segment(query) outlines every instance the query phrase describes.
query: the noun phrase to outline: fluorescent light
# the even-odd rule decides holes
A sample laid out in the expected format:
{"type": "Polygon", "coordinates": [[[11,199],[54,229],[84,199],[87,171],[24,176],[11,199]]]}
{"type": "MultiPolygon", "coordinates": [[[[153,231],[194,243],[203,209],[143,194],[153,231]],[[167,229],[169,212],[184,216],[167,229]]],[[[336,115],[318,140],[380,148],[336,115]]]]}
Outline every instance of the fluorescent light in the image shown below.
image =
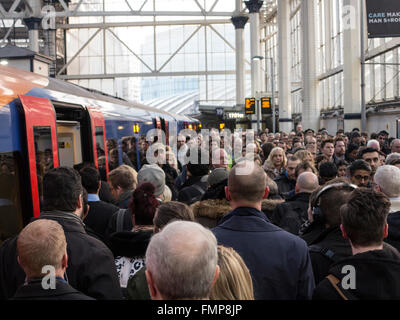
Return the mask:
{"type": "Polygon", "coordinates": [[[7,65],[8,65],[8,60],[0,60],[0,64],[4,66],[7,65]]]}

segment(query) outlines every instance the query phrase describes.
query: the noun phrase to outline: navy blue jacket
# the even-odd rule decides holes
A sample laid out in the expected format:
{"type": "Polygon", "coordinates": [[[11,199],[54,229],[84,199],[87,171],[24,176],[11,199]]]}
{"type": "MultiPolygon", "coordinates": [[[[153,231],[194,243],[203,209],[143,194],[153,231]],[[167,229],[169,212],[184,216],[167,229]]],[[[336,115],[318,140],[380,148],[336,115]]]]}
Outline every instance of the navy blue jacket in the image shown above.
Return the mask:
{"type": "Polygon", "coordinates": [[[216,228],[211,229],[220,244],[232,248],[238,252],[246,264],[252,277],[255,299],[262,300],[280,300],[311,299],[315,285],[311,262],[307,246],[304,240],[283,230],[272,224],[262,212],[254,208],[240,207],[230,212],[222,218],[216,228]]]}

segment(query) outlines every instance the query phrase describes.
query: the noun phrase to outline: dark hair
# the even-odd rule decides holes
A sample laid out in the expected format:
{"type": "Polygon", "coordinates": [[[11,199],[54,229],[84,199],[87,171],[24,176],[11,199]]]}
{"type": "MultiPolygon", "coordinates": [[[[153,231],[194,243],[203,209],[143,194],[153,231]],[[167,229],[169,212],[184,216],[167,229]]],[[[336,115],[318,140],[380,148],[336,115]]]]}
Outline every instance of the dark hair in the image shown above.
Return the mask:
{"type": "Polygon", "coordinates": [[[319,168],[319,173],[321,177],[325,178],[329,178],[336,177],[337,175],[337,169],[336,165],[332,162],[324,162],[326,163],[322,163],[319,168]]]}
{"type": "Polygon", "coordinates": [[[347,149],[345,153],[345,159],[350,162],[354,161],[355,159],[351,157],[350,158],[350,153],[354,151],[354,150],[358,150],[359,148],[359,146],[358,145],[353,143],[349,143],[347,147],[347,149]]]}
{"type": "Polygon", "coordinates": [[[292,162],[300,160],[298,157],[293,155],[294,156],[290,156],[287,158],[287,162],[292,161],[294,161],[292,162]]]}
{"type": "Polygon", "coordinates": [[[340,141],[344,143],[344,139],[340,137],[338,139],[337,137],[334,141],[334,147],[336,147],[336,143],[340,141]]]}
{"type": "Polygon", "coordinates": [[[184,203],[179,202],[175,201],[171,201],[163,203],[158,207],[157,214],[154,218],[154,225],[159,229],[161,229],[169,223],[175,221],[179,220],[186,221],[196,221],[192,210],[189,206],[184,203]]]}
{"type": "MultiPolygon", "coordinates": [[[[349,180],[345,178],[341,177],[331,180],[322,186],[320,190],[325,187],[329,185],[340,183],[344,183],[347,184],[339,187],[335,187],[323,193],[319,198],[319,205],[324,215],[325,221],[330,227],[339,226],[341,222],[340,215],[340,209],[343,204],[347,203],[348,197],[352,191],[348,185],[350,184],[349,180]]],[[[314,197],[314,201],[316,200],[314,197]]]]}
{"type": "Polygon", "coordinates": [[[359,159],[358,159],[351,164],[349,168],[350,172],[350,175],[353,176],[357,170],[364,170],[370,172],[372,171],[370,166],[365,160],[359,159]]]}
{"type": "Polygon", "coordinates": [[[325,144],[330,143],[334,145],[334,143],[333,139],[326,139],[322,141],[321,144],[321,149],[323,149],[325,145],[325,144]]]}
{"type": "Polygon", "coordinates": [[[352,243],[356,246],[368,246],[382,243],[384,228],[391,204],[387,196],[380,192],[377,192],[369,188],[358,188],[351,193],[346,204],[342,206],[340,211],[343,227],[352,243]]]}
{"type": "Polygon", "coordinates": [[[375,141],[378,137],[378,134],[374,132],[372,134],[371,132],[370,139],[375,139],[375,141]]]}
{"type": "Polygon", "coordinates": [[[194,176],[200,177],[208,174],[209,170],[209,164],[202,164],[203,159],[207,159],[207,162],[209,162],[209,154],[204,149],[195,147],[191,147],[187,152],[187,157],[189,158],[189,162],[187,164],[187,170],[194,176]],[[191,153],[198,151],[197,152],[197,159],[195,156],[194,161],[193,163],[191,158],[190,160],[191,154],[191,153]]]}
{"type": "Polygon", "coordinates": [[[149,182],[143,182],[136,188],[132,195],[132,199],[129,204],[129,208],[131,212],[132,216],[132,221],[134,226],[139,225],[153,225],[153,220],[156,210],[160,203],[156,198],[154,194],[155,188],[153,184],[149,182]]]}
{"type": "Polygon", "coordinates": [[[88,213],[89,208],[88,201],[88,193],[86,189],[84,188],[83,187],[82,200],[83,206],[83,210],[82,214],[83,216],[88,213]]]}
{"type": "Polygon", "coordinates": [[[326,159],[324,155],[318,155],[315,159],[315,163],[318,168],[319,164],[321,161],[326,159]]]}
{"type": "Polygon", "coordinates": [[[218,199],[225,199],[225,187],[228,186],[228,179],[226,179],[216,184],[209,187],[205,192],[201,198],[201,200],[218,199]]]}
{"type": "Polygon", "coordinates": [[[366,147],[368,148],[363,148],[359,150],[358,155],[358,159],[362,159],[363,155],[367,153],[373,153],[375,152],[379,154],[378,150],[373,148],[370,148],[366,147]]]}
{"type": "Polygon", "coordinates": [[[263,153],[264,159],[267,159],[270,153],[275,146],[273,143],[269,142],[265,143],[261,146],[261,148],[263,153]]]}
{"type": "Polygon", "coordinates": [[[76,210],[79,197],[83,191],[83,187],[81,182],[81,178],[77,171],[69,167],[57,167],[49,170],[43,177],[43,211],[55,211],[53,210],[72,212],[76,210]]]}
{"type": "Polygon", "coordinates": [[[92,194],[97,193],[98,189],[99,189],[100,175],[97,169],[90,167],[85,167],[79,171],[80,174],[82,179],[82,183],[83,187],[87,190],[88,193],[92,194]]]}
{"type": "Polygon", "coordinates": [[[295,136],[292,141],[293,146],[296,142],[297,143],[301,142],[301,139],[296,136],[295,136]]]}
{"type": "Polygon", "coordinates": [[[346,160],[342,160],[342,159],[336,162],[336,167],[339,168],[341,166],[346,166],[346,168],[349,164],[346,160]]]}

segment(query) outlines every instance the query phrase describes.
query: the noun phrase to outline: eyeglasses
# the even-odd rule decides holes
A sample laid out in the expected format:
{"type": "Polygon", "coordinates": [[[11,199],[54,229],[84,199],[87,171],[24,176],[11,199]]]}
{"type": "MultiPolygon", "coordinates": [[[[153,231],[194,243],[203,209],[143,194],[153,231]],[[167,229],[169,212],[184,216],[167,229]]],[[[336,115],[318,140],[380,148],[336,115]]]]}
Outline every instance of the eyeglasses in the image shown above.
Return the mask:
{"type": "Polygon", "coordinates": [[[353,177],[358,180],[364,180],[366,181],[370,179],[370,176],[365,176],[357,175],[353,177]]]}

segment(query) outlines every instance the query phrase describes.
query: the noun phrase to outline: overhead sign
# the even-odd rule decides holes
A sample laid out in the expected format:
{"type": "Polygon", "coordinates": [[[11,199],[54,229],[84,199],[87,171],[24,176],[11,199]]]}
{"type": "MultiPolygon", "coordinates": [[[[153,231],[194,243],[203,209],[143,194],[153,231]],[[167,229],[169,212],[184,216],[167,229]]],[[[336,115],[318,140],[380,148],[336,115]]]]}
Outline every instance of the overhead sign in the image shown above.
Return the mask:
{"type": "Polygon", "coordinates": [[[254,98],[246,98],[245,101],[245,114],[255,114],[255,105],[256,99],[254,98]]]}
{"type": "Polygon", "coordinates": [[[272,114],[271,102],[271,98],[261,98],[262,114],[272,114]]]}
{"type": "Polygon", "coordinates": [[[216,110],[216,115],[222,117],[224,114],[224,108],[218,107],[214,110],[216,110]]]}
{"type": "Polygon", "coordinates": [[[368,32],[368,37],[371,38],[394,37],[400,37],[400,0],[367,0],[366,3],[367,14],[368,32]]]}

